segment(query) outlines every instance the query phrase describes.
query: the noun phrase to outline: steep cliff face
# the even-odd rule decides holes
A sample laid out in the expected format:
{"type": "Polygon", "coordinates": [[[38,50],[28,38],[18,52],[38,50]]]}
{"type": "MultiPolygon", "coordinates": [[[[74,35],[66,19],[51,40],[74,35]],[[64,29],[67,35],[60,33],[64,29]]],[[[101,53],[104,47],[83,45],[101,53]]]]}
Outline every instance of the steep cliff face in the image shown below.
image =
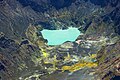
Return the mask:
{"type": "Polygon", "coordinates": [[[27,28],[29,21],[30,23],[30,19],[27,17],[25,12],[24,11],[23,9],[22,11],[22,6],[15,1],[11,0],[13,1],[5,1],[1,2],[0,9],[0,16],[1,18],[0,25],[1,23],[0,27],[0,31],[4,33],[5,33],[5,35],[10,37],[11,38],[20,38],[20,36],[25,32],[23,31],[27,28]]]}
{"type": "Polygon", "coordinates": [[[40,19],[41,14],[40,17],[31,7],[27,6],[25,7],[21,5],[18,1],[14,0],[3,0],[5,1],[1,1],[0,4],[0,25],[1,23],[0,27],[0,31],[4,33],[5,33],[5,35],[11,38],[15,39],[19,38],[19,40],[22,36],[25,37],[25,30],[28,28],[29,24],[33,24],[35,19],[40,20],[43,18],[41,17],[40,19]]]}
{"type": "Polygon", "coordinates": [[[52,2],[48,0],[49,1],[45,1],[41,0],[40,1],[36,0],[28,0],[30,1],[24,0],[5,0],[0,2],[0,10],[1,8],[0,15],[1,18],[0,25],[1,23],[0,28],[1,32],[7,33],[5,34],[8,36],[14,38],[22,35],[23,37],[25,31],[29,25],[30,24],[41,25],[45,28],[50,29],[58,29],[62,27],[64,29],[65,29],[69,26],[75,26],[79,28],[85,32],[90,25],[90,24],[95,22],[97,24],[101,21],[111,25],[111,24],[115,25],[113,26],[114,28],[116,33],[120,34],[119,23],[120,20],[119,19],[120,10],[119,9],[120,5],[118,0],[111,1],[111,0],[101,2],[97,1],[96,2],[91,0],[91,2],[86,1],[82,0],[76,0],[68,2],[72,5],[67,6],[67,1],[62,0],[63,5],[65,5],[65,7],[59,7],[62,9],[56,10],[54,4],[59,3],[59,0],[54,1],[52,2]],[[99,7],[104,4],[105,4],[105,6],[101,8],[99,7]],[[45,9],[46,10],[41,10],[41,9],[45,9]],[[10,33],[11,35],[11,36],[9,35],[10,33]],[[51,5],[52,7],[50,7],[51,5]],[[98,3],[100,4],[97,4],[98,3]],[[52,5],[53,3],[53,6],[52,5]],[[35,10],[36,9],[38,10],[35,10]],[[49,27],[50,26],[52,27],[49,27]]]}
{"type": "Polygon", "coordinates": [[[120,50],[119,52],[120,48],[119,50],[120,44],[119,40],[118,42],[112,45],[103,47],[98,53],[98,59],[97,57],[99,65],[98,70],[96,70],[103,80],[110,80],[112,76],[116,75],[120,75],[120,69],[119,71],[120,65],[120,55],[119,54],[120,50]]]}
{"type": "Polygon", "coordinates": [[[36,63],[35,65],[34,59],[35,61],[36,57],[35,55],[39,53],[39,55],[42,53],[40,53],[38,48],[32,45],[31,46],[27,40],[22,42],[21,44],[20,44],[15,41],[5,37],[6,36],[1,36],[0,39],[0,78],[3,80],[14,80],[18,79],[21,76],[27,76],[29,74],[34,73],[34,71],[38,69],[42,69],[39,64],[39,68],[36,63]]]}
{"type": "Polygon", "coordinates": [[[108,22],[111,23],[109,22],[113,23],[114,25],[113,26],[116,33],[120,34],[120,23],[119,25],[120,21],[120,15],[119,17],[120,12],[120,8],[119,10],[120,6],[118,6],[115,8],[109,13],[103,16],[102,17],[104,22],[108,22]],[[112,21],[113,22],[111,22],[111,21],[112,21]]]}
{"type": "Polygon", "coordinates": [[[95,80],[100,79],[107,80],[111,79],[111,77],[120,75],[119,67],[120,57],[120,41],[119,43],[120,37],[120,0],[0,0],[0,79],[5,80],[18,80],[31,79],[36,80],[34,79],[49,80],[61,80],[65,79],[70,80],[81,79],[81,80],[85,79],[89,80],[90,79],[95,80]],[[47,41],[44,39],[39,31],[43,29],[66,29],[71,26],[78,28],[83,34],[78,37],[75,42],[65,42],[64,44],[57,46],[52,46],[46,45],[47,41]],[[69,73],[70,70],[73,74],[69,73]],[[77,75],[82,74],[84,75],[77,75]]]}
{"type": "Polygon", "coordinates": [[[20,1],[22,0],[16,0],[19,1],[25,8],[25,6],[29,6],[35,11],[39,12],[43,12],[47,11],[51,6],[52,8],[52,6],[56,8],[57,10],[65,7],[69,7],[72,3],[76,1],[77,0],[68,0],[70,1],[64,0],[24,0],[20,1]]]}

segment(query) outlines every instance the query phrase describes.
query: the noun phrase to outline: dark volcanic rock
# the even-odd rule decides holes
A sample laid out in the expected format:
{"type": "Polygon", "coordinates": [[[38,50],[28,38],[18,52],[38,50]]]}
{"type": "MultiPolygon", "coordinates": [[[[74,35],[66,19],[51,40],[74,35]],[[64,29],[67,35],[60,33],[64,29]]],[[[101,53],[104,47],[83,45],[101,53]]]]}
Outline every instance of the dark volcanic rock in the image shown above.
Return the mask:
{"type": "Polygon", "coordinates": [[[72,3],[76,1],[77,0],[68,0],[70,1],[64,0],[16,0],[19,1],[24,7],[29,6],[35,11],[39,12],[43,12],[47,11],[50,7],[54,6],[56,9],[60,9],[65,7],[69,7],[72,3]]]}
{"type": "Polygon", "coordinates": [[[117,6],[114,10],[107,14],[103,16],[103,21],[108,22],[110,22],[112,19],[112,23],[114,23],[114,27],[113,25],[114,28],[116,33],[120,34],[120,23],[119,25],[120,21],[120,15],[119,17],[120,13],[120,5],[118,8],[117,6]]]}
{"type": "Polygon", "coordinates": [[[120,53],[119,55],[120,49],[120,41],[116,42],[118,43],[112,45],[103,47],[98,53],[98,58],[97,59],[99,64],[98,68],[96,72],[100,75],[103,80],[109,79],[110,80],[110,78],[111,78],[115,75],[120,75],[120,71],[117,69],[120,67],[119,63],[120,65],[120,53]]]}
{"type": "Polygon", "coordinates": [[[28,28],[29,24],[33,24],[36,19],[38,20],[39,18],[40,20],[42,19],[42,16],[41,19],[40,18],[40,15],[39,17],[37,13],[35,13],[35,12],[31,7],[27,6],[28,7],[23,7],[18,1],[14,0],[5,0],[1,2],[0,7],[0,25],[1,23],[0,27],[0,31],[4,33],[5,33],[6,36],[14,39],[20,39],[21,37],[25,37],[25,30],[28,28]]]}
{"type": "Polygon", "coordinates": [[[50,7],[48,3],[47,5],[48,2],[45,3],[43,0],[35,0],[37,1],[31,0],[16,0],[20,2],[23,7],[29,6],[35,11],[40,12],[44,12],[50,7]]]}
{"type": "Polygon", "coordinates": [[[64,8],[65,7],[69,7],[72,3],[76,1],[77,0],[68,0],[70,1],[64,0],[50,0],[51,4],[57,9],[64,8]],[[60,5],[60,3],[61,3],[61,4],[60,5]]]}
{"type": "MultiPolygon", "coordinates": [[[[35,54],[38,53],[35,51],[39,50],[39,49],[32,45],[24,44],[23,45],[23,41],[21,45],[21,46],[13,40],[10,39],[3,36],[3,37],[0,38],[0,75],[2,80],[15,80],[22,76],[23,77],[22,73],[23,74],[25,75],[23,76],[27,76],[29,72],[30,75],[32,71],[33,74],[34,72],[34,71],[40,68],[40,64],[39,67],[35,65],[32,64],[35,64],[33,57],[33,55],[35,59],[36,56],[39,56],[35,54]]],[[[38,54],[40,55],[41,53],[38,54]]],[[[24,42],[25,43],[27,42],[24,42]]]]}
{"type": "MultiPolygon", "coordinates": [[[[52,79],[61,80],[65,79],[69,80],[78,79],[85,80],[83,79],[92,80],[97,80],[96,77],[100,78],[104,80],[109,79],[114,76],[119,76],[120,70],[120,54],[119,56],[120,50],[120,44],[119,40],[120,30],[120,0],[0,0],[0,79],[5,80],[16,80],[20,79],[24,80],[26,78],[30,77],[33,79],[40,78],[43,80],[54,80],[52,79]],[[78,42],[65,42],[64,44],[57,46],[52,46],[46,45],[47,40],[43,39],[42,34],[39,32],[44,29],[49,29],[53,30],[60,29],[66,29],[71,26],[78,28],[84,34],[79,36],[76,40],[78,42]],[[70,75],[67,74],[67,72],[62,73],[61,71],[61,67],[65,65],[69,65],[69,66],[73,65],[82,58],[88,58],[92,54],[98,53],[97,61],[99,66],[94,69],[85,68],[74,73],[70,75]],[[57,71],[56,67],[60,69],[57,71]],[[41,75],[45,75],[42,78],[41,75]]],[[[88,60],[90,59],[85,59],[88,60]]]]}

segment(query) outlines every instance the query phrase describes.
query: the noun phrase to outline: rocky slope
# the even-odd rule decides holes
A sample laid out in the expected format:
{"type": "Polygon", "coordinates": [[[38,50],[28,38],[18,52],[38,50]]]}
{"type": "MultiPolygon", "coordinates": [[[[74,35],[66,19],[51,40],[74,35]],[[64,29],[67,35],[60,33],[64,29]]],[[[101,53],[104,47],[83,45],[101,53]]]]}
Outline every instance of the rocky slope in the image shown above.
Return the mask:
{"type": "Polygon", "coordinates": [[[108,80],[112,79],[115,80],[114,76],[120,76],[120,69],[119,71],[120,65],[120,35],[120,1],[118,0],[74,0],[66,1],[68,0],[0,0],[0,79],[3,80],[42,80],[81,80],[108,80]],[[50,46],[46,44],[48,42],[42,36],[39,30],[46,29],[66,29],[71,26],[77,27],[83,34],[78,37],[75,42],[69,42],[69,41],[57,46],[50,46]]]}

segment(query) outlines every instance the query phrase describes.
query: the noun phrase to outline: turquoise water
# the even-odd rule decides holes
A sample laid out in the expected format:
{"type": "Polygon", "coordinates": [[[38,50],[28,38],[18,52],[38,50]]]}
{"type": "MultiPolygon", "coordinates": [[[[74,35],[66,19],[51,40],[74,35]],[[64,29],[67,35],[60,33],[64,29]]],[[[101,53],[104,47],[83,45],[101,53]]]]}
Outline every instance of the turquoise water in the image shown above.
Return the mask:
{"type": "Polygon", "coordinates": [[[67,41],[75,41],[78,36],[80,35],[80,31],[76,28],[72,28],[71,26],[71,28],[64,30],[49,30],[45,29],[41,31],[41,32],[43,36],[43,38],[48,40],[48,43],[46,44],[51,45],[59,45],[67,41]]]}

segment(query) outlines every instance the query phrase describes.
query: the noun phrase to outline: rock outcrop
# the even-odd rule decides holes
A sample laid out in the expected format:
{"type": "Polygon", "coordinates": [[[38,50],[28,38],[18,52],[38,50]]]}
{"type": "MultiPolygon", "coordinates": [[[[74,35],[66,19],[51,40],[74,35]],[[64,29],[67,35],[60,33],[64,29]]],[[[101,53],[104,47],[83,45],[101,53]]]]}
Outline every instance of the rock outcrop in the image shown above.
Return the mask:
{"type": "Polygon", "coordinates": [[[120,19],[120,1],[118,0],[62,0],[0,0],[0,80],[54,80],[85,80],[83,79],[90,80],[108,80],[113,79],[120,76],[120,19]],[[49,29],[53,30],[60,29],[66,29],[72,26],[78,28],[81,32],[76,41],[72,42],[66,42],[63,44],[56,46],[50,46],[46,44],[47,40],[43,38],[43,37],[40,31],[44,29],[49,29]]]}

